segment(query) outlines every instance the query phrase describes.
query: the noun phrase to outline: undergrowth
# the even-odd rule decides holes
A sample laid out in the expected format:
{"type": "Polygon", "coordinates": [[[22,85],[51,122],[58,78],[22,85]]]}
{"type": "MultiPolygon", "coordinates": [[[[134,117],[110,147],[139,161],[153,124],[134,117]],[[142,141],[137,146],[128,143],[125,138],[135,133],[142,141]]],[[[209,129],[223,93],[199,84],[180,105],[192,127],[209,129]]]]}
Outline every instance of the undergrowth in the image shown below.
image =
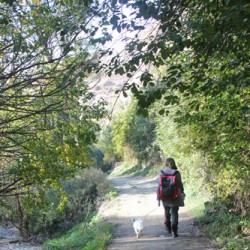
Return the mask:
{"type": "Polygon", "coordinates": [[[44,243],[44,249],[49,250],[71,250],[69,249],[76,250],[105,250],[111,241],[113,236],[114,230],[114,226],[109,223],[103,222],[98,216],[94,216],[89,224],[84,224],[86,223],[81,223],[73,227],[71,230],[57,238],[49,240],[44,243]]]}
{"type": "Polygon", "coordinates": [[[191,215],[205,234],[207,236],[217,244],[220,249],[227,250],[250,250],[250,223],[249,216],[242,217],[235,213],[231,212],[225,207],[221,206],[215,209],[212,204],[211,198],[208,192],[194,192],[189,186],[185,189],[186,195],[186,200],[185,205],[191,215]]]}
{"type": "Polygon", "coordinates": [[[232,250],[250,250],[250,224],[249,215],[243,218],[238,215],[233,213],[226,210],[222,210],[211,214],[208,218],[210,223],[204,223],[203,228],[204,232],[211,238],[216,240],[220,247],[223,247],[223,249],[232,250]]]}
{"type": "Polygon", "coordinates": [[[210,196],[208,192],[194,192],[194,188],[188,185],[185,189],[186,198],[185,199],[185,205],[190,214],[195,220],[199,220],[203,218],[204,216],[204,204],[205,202],[210,200],[210,196]]]}

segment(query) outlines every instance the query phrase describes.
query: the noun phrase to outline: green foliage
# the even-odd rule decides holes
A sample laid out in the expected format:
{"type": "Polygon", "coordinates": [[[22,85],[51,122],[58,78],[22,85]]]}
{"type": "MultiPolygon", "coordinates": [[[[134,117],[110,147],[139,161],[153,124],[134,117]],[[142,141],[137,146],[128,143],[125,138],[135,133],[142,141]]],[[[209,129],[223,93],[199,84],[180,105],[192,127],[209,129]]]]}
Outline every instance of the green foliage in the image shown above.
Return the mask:
{"type": "Polygon", "coordinates": [[[112,191],[111,191],[105,195],[105,199],[109,199],[108,200],[113,198],[117,196],[117,192],[114,190],[112,191]]]}
{"type": "Polygon", "coordinates": [[[238,214],[232,209],[229,212],[225,205],[221,204],[217,204],[217,205],[213,202],[208,202],[212,198],[209,192],[201,191],[203,192],[193,193],[194,189],[192,185],[188,185],[188,188],[185,189],[186,197],[185,201],[185,205],[195,220],[195,221],[210,238],[214,240],[219,248],[230,250],[248,249],[249,245],[250,223],[248,214],[243,217],[238,214]]]}
{"type": "Polygon", "coordinates": [[[102,220],[94,215],[89,223],[83,224],[82,223],[76,226],[66,234],[56,239],[51,240],[44,243],[44,247],[49,250],[52,249],[59,249],[57,250],[68,249],[90,250],[99,249],[106,249],[107,245],[111,242],[114,230],[114,227],[110,224],[100,221],[102,220]]]}
{"type": "Polygon", "coordinates": [[[220,246],[224,246],[224,249],[230,250],[247,249],[250,247],[249,243],[250,229],[250,222],[247,217],[243,218],[233,213],[229,213],[228,211],[222,210],[218,212],[211,215],[209,219],[212,223],[205,225],[204,228],[205,232],[213,239],[216,234],[216,241],[220,246]]]}
{"type": "Polygon", "coordinates": [[[53,125],[50,130],[41,131],[37,133],[33,140],[29,140],[26,144],[26,150],[23,150],[25,154],[17,160],[17,163],[10,168],[9,173],[16,178],[20,180],[19,183],[24,186],[28,185],[39,186],[42,184],[44,188],[59,188],[61,180],[71,177],[80,169],[84,168],[90,165],[90,161],[88,155],[90,151],[90,145],[96,141],[96,134],[99,129],[98,125],[94,120],[99,118],[104,111],[100,104],[97,106],[91,107],[83,103],[91,100],[92,95],[86,94],[82,98],[83,104],[79,103],[78,98],[79,96],[78,91],[71,95],[71,101],[68,101],[68,105],[70,109],[55,115],[49,116],[49,120],[53,125]],[[30,152],[30,147],[33,150],[30,152]]]}
{"type": "Polygon", "coordinates": [[[81,199],[70,198],[62,181],[73,177],[77,171],[90,165],[89,157],[90,147],[96,140],[96,132],[100,129],[96,121],[104,115],[103,102],[90,105],[93,95],[88,92],[84,79],[95,62],[90,60],[88,51],[89,45],[82,35],[83,30],[88,32],[93,28],[89,24],[87,28],[89,9],[87,12],[88,1],[84,4],[70,1],[49,2],[32,1],[25,3],[25,8],[21,2],[3,1],[13,6],[1,3],[1,16],[0,20],[1,24],[0,58],[1,62],[0,73],[0,100],[1,104],[0,113],[1,148],[0,156],[5,162],[1,167],[1,195],[7,195],[4,204],[9,213],[15,214],[20,218],[14,217],[14,221],[19,218],[19,228],[24,237],[29,237],[29,233],[35,233],[44,229],[48,230],[47,234],[52,235],[60,224],[62,230],[69,225],[61,225],[67,220],[78,213],[79,206],[83,206],[87,209],[87,200],[92,200],[96,189],[104,190],[104,185],[101,181],[95,186],[91,183],[81,194],[81,199]],[[15,204],[15,198],[7,197],[15,194],[18,205],[15,204]],[[64,211],[64,215],[60,214],[64,211]]]}
{"type": "Polygon", "coordinates": [[[91,155],[92,163],[91,165],[96,168],[100,168],[103,172],[107,172],[112,169],[112,164],[111,162],[107,163],[104,160],[104,156],[103,152],[99,149],[95,147],[91,150],[91,155]]]}
{"type": "Polygon", "coordinates": [[[151,161],[155,161],[159,160],[159,148],[153,145],[154,135],[154,123],[152,119],[145,117],[139,116],[137,112],[137,103],[133,101],[126,111],[117,115],[114,119],[112,125],[112,131],[114,147],[117,153],[126,161],[132,163],[134,158],[139,164],[150,164],[151,161]]]}
{"type": "MultiPolygon", "coordinates": [[[[204,165],[204,173],[216,198],[225,201],[230,198],[240,213],[244,214],[250,208],[247,199],[250,190],[248,182],[249,176],[249,109],[248,105],[249,95],[249,2],[245,0],[237,1],[177,1],[170,0],[163,3],[158,1],[134,1],[123,2],[124,6],[133,8],[133,18],[126,17],[120,10],[120,5],[115,3],[105,11],[114,16],[110,20],[112,27],[119,32],[124,29],[134,32],[134,36],[127,39],[128,43],[125,49],[129,56],[123,61],[119,60],[120,55],[111,59],[107,74],[126,74],[130,77],[141,69],[145,69],[139,76],[140,83],[128,82],[123,86],[122,92],[130,90],[137,99],[140,114],[149,115],[148,108],[161,99],[162,104],[158,111],[162,115],[169,114],[171,107],[176,107],[172,115],[174,123],[184,126],[187,132],[193,134],[189,137],[192,150],[202,152],[197,154],[204,154],[209,164],[204,165]],[[146,64],[155,67],[154,71],[145,70],[146,64]]],[[[121,132],[119,140],[121,151],[125,136],[121,132]]],[[[168,152],[172,153],[170,147],[168,152]]]]}
{"type": "MultiPolygon", "coordinates": [[[[3,23],[0,28],[1,38],[0,44],[1,48],[0,57],[1,64],[0,71],[0,121],[1,140],[0,145],[0,160],[11,159],[11,164],[6,164],[1,170],[1,176],[9,176],[3,179],[3,185],[0,190],[4,195],[22,191],[22,187],[43,183],[48,186],[53,185],[59,185],[59,180],[73,175],[76,170],[87,166],[88,162],[89,145],[96,141],[95,134],[100,129],[96,121],[104,115],[103,101],[93,104],[92,99],[93,95],[87,91],[85,80],[89,68],[93,67],[94,61],[89,58],[89,46],[81,34],[88,21],[87,2],[84,6],[80,3],[60,1],[56,3],[40,3],[40,1],[30,1],[24,8],[21,2],[14,2],[12,7],[0,2],[0,12],[3,23]]],[[[90,24],[86,30],[92,29],[90,24]]]]}
{"type": "Polygon", "coordinates": [[[17,201],[11,197],[4,199],[8,205],[8,207],[1,207],[1,214],[7,216],[14,224],[19,223],[18,228],[22,231],[23,237],[27,237],[39,235],[45,238],[54,236],[64,232],[80,221],[84,221],[88,220],[95,210],[99,202],[111,189],[105,174],[99,169],[87,169],[75,177],[61,183],[61,189],[52,189],[48,190],[40,186],[28,193],[19,197],[17,201]]]}
{"type": "Polygon", "coordinates": [[[105,164],[114,164],[114,162],[118,160],[117,157],[118,157],[114,151],[115,151],[114,144],[112,140],[112,129],[110,125],[108,125],[104,128],[103,128],[98,138],[97,148],[98,147],[103,152],[104,156],[104,158],[103,159],[105,164]]]}
{"type": "Polygon", "coordinates": [[[186,193],[185,202],[185,207],[187,208],[191,215],[194,219],[194,221],[198,222],[203,220],[206,212],[205,209],[204,205],[205,203],[210,201],[211,199],[211,193],[205,190],[200,187],[198,189],[193,187],[195,186],[191,184],[193,183],[187,183],[186,181],[185,190],[185,195],[186,193]]]}
{"type": "Polygon", "coordinates": [[[169,111],[169,116],[164,116],[158,113],[158,110],[161,109],[163,105],[161,101],[153,105],[150,112],[154,114],[156,127],[155,130],[155,137],[154,142],[159,148],[162,153],[162,158],[165,159],[168,157],[173,157],[176,161],[177,166],[180,170],[182,174],[183,181],[185,182],[185,186],[189,185],[192,186],[195,182],[198,191],[203,188],[207,188],[205,177],[206,175],[206,168],[209,168],[209,162],[206,156],[204,151],[200,148],[194,146],[193,141],[200,140],[204,141],[204,137],[196,132],[191,126],[185,125],[180,126],[179,124],[174,121],[175,117],[175,111],[179,107],[172,107],[169,111]]]}
{"type": "Polygon", "coordinates": [[[15,2],[13,7],[4,5],[1,9],[1,16],[9,21],[6,24],[1,26],[1,97],[0,95],[1,105],[0,113],[1,119],[1,129],[10,136],[4,136],[3,141],[2,156],[14,154],[7,149],[13,145],[15,148],[14,153],[19,152],[20,148],[27,139],[32,136],[34,131],[40,130],[48,128],[47,115],[57,111],[62,110],[67,107],[67,90],[78,83],[82,81],[81,66],[87,58],[87,52],[79,47],[78,35],[81,30],[79,26],[85,21],[86,13],[82,15],[78,22],[78,26],[72,24],[75,23],[77,14],[76,12],[77,8],[73,3],[66,8],[60,4],[54,4],[44,3],[42,4],[38,1],[34,3],[29,2],[25,9],[20,2],[15,2]],[[75,16],[72,19],[64,17],[73,12],[75,16]],[[77,51],[77,55],[73,56],[69,54],[73,51],[77,51]],[[69,24],[71,27],[71,34],[69,31],[69,24]],[[25,139],[21,138],[25,135],[25,139]]]}
{"type": "MultiPolygon", "coordinates": [[[[0,59],[1,63],[0,70],[0,163],[4,162],[0,167],[1,185],[0,190],[1,196],[6,196],[1,203],[12,216],[13,222],[17,223],[22,236],[28,237],[32,234],[41,231],[45,234],[52,235],[60,226],[62,231],[69,226],[68,220],[78,216],[82,209],[83,215],[88,209],[88,203],[94,202],[93,198],[98,190],[104,190],[102,186],[92,184],[82,189],[82,195],[71,192],[77,196],[78,202],[67,193],[64,181],[69,180],[81,169],[88,167],[91,163],[89,159],[92,144],[96,141],[96,134],[99,130],[98,120],[105,115],[104,101],[93,102],[93,94],[88,92],[85,80],[92,68],[97,62],[91,59],[89,53],[89,39],[82,36],[83,32],[93,32],[93,26],[87,25],[88,19],[92,15],[88,1],[84,4],[73,1],[44,2],[36,1],[27,2],[24,7],[21,1],[1,1],[0,6],[1,25],[0,32],[1,42],[0,59]]],[[[104,184],[100,180],[100,185],[104,184]]]]}
{"type": "Polygon", "coordinates": [[[113,141],[115,151],[118,156],[122,158],[124,157],[124,147],[127,145],[128,131],[130,131],[132,125],[133,119],[133,114],[132,116],[133,109],[131,106],[125,113],[121,113],[116,115],[113,120],[112,125],[112,143],[113,141]]]}

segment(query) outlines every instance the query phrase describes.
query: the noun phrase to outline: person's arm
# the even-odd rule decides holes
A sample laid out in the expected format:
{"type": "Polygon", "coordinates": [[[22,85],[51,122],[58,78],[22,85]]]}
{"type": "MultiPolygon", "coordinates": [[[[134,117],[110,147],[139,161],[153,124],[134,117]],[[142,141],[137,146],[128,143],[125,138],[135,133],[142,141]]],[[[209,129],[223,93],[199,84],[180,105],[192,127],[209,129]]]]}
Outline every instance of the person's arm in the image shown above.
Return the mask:
{"type": "Polygon", "coordinates": [[[157,191],[156,189],[157,195],[157,200],[159,200],[158,193],[159,193],[160,185],[160,175],[157,179],[157,191]]]}
{"type": "Polygon", "coordinates": [[[159,175],[158,179],[157,177],[157,182],[158,186],[157,184],[157,191],[156,189],[157,196],[158,206],[160,206],[159,189],[160,191],[160,176],[162,175],[162,171],[159,175]]]}
{"type": "Polygon", "coordinates": [[[176,175],[176,181],[181,193],[184,193],[184,188],[181,177],[181,174],[178,172],[176,175]]]}

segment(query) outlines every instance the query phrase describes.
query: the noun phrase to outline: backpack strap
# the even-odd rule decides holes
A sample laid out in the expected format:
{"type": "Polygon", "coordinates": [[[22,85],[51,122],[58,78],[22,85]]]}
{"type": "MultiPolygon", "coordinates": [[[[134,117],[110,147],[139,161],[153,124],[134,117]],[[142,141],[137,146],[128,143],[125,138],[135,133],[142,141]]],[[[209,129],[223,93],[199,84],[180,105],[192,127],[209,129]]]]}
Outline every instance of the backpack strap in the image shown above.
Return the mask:
{"type": "Polygon", "coordinates": [[[162,170],[159,172],[163,175],[166,175],[166,173],[162,170]]]}

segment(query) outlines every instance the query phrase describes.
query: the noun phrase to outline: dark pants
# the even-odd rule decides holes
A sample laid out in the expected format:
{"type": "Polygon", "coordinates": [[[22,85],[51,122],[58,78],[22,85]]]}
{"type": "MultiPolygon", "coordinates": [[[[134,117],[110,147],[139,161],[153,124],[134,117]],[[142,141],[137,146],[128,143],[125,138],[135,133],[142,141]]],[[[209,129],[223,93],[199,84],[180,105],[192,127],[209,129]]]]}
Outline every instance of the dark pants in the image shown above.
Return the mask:
{"type": "Polygon", "coordinates": [[[172,233],[177,234],[178,228],[178,213],[179,207],[175,207],[165,206],[164,204],[165,214],[165,223],[166,227],[169,232],[174,232],[172,233]]]}

